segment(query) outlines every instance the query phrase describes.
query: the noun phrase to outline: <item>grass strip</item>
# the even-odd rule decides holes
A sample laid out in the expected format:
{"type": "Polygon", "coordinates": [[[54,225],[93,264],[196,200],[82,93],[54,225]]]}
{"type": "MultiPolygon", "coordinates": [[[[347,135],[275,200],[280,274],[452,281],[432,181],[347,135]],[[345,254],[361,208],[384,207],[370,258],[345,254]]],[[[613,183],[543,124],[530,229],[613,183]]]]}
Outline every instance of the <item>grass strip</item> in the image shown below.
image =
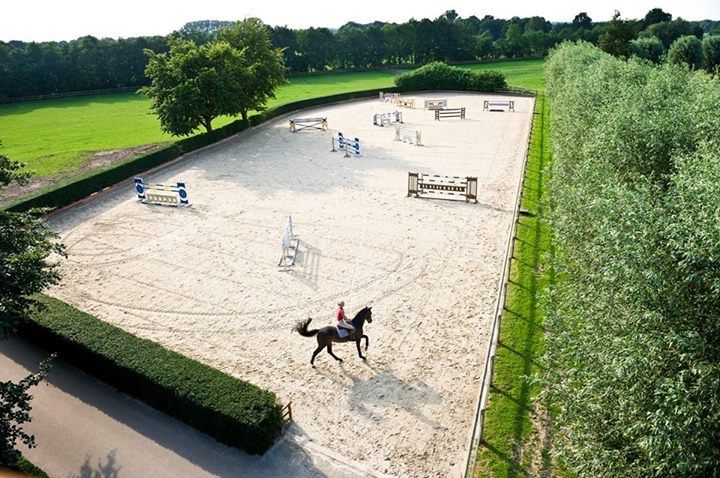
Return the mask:
{"type": "Polygon", "coordinates": [[[540,389],[528,379],[539,370],[539,360],[544,351],[543,311],[539,299],[549,283],[546,257],[550,247],[550,232],[543,216],[543,206],[547,182],[546,171],[550,160],[549,145],[549,118],[545,96],[539,95],[536,102],[531,141],[522,194],[521,207],[529,212],[519,216],[505,306],[503,312],[493,378],[485,418],[483,440],[477,456],[476,477],[505,477],[546,476],[541,473],[549,466],[548,448],[534,402],[534,397],[540,389]]]}

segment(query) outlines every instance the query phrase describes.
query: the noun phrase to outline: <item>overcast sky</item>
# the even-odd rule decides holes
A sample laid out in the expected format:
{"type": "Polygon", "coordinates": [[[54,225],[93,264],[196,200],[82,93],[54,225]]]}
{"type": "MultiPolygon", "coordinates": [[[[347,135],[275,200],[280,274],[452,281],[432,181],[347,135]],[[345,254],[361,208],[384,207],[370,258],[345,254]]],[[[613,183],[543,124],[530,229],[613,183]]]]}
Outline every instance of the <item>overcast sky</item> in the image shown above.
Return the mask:
{"type": "Polygon", "coordinates": [[[628,0],[609,2],[578,0],[500,0],[490,1],[474,0],[394,1],[380,0],[342,1],[338,2],[285,0],[180,0],[161,2],[150,0],[11,0],[3,2],[0,12],[0,40],[46,41],[51,40],[68,40],[87,35],[116,38],[149,35],[165,35],[179,28],[188,21],[208,19],[236,20],[255,15],[269,25],[286,25],[293,28],[303,28],[313,26],[338,27],[348,21],[366,23],[376,20],[388,22],[404,22],[411,18],[435,18],[448,9],[455,9],[462,17],[492,15],[499,18],[542,16],[551,21],[570,21],[578,12],[586,11],[595,22],[609,20],[615,9],[620,9],[623,18],[641,18],[650,8],[659,7],[677,17],[693,20],[709,19],[720,20],[720,0],[628,0]]]}

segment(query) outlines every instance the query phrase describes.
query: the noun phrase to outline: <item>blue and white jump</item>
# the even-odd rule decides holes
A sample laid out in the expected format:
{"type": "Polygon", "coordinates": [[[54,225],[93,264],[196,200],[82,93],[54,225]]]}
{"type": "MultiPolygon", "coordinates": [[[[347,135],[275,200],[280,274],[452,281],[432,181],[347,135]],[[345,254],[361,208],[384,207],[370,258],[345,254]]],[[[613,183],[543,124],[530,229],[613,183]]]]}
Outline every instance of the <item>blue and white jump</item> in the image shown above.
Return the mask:
{"type": "Polygon", "coordinates": [[[349,157],[352,155],[358,157],[361,155],[360,141],[357,137],[352,140],[347,139],[343,136],[342,132],[337,132],[337,138],[332,137],[332,147],[331,152],[341,151],[345,151],[345,158],[349,157]],[[335,145],[337,140],[337,150],[335,145]]]}
{"type": "Polygon", "coordinates": [[[181,206],[190,206],[186,185],[184,182],[178,182],[174,185],[168,185],[156,183],[145,183],[142,178],[136,177],[134,180],[134,189],[140,201],[146,204],[154,204],[172,206],[176,207],[181,206]]]}

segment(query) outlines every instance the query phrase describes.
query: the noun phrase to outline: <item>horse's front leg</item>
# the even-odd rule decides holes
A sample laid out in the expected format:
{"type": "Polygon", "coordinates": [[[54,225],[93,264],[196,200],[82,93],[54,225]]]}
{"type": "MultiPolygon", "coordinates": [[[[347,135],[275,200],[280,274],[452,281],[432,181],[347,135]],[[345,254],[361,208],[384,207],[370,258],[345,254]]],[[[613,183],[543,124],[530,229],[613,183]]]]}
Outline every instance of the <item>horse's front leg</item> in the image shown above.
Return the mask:
{"type": "Polygon", "coordinates": [[[362,354],[361,352],[360,343],[361,339],[359,338],[355,340],[358,353],[359,357],[363,360],[367,360],[366,359],[362,354]]]}
{"type": "MultiPolygon", "coordinates": [[[[367,351],[369,344],[369,339],[367,335],[364,335],[360,338],[365,338],[366,342],[365,343],[365,347],[366,351],[367,351]]],[[[359,339],[358,341],[358,347],[359,345],[359,339]]]]}

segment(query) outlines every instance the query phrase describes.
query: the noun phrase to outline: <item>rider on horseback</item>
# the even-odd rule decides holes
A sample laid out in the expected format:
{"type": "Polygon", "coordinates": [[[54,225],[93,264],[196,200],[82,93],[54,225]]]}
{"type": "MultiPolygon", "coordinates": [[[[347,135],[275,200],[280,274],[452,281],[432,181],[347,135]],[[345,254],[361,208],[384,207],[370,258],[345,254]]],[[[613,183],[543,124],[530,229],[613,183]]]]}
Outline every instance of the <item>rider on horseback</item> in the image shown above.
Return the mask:
{"type": "Polygon", "coordinates": [[[345,315],[344,308],[345,304],[343,300],[338,303],[338,308],[336,314],[338,332],[340,332],[340,328],[348,330],[351,335],[353,331],[354,333],[355,328],[347,319],[345,315]]]}

